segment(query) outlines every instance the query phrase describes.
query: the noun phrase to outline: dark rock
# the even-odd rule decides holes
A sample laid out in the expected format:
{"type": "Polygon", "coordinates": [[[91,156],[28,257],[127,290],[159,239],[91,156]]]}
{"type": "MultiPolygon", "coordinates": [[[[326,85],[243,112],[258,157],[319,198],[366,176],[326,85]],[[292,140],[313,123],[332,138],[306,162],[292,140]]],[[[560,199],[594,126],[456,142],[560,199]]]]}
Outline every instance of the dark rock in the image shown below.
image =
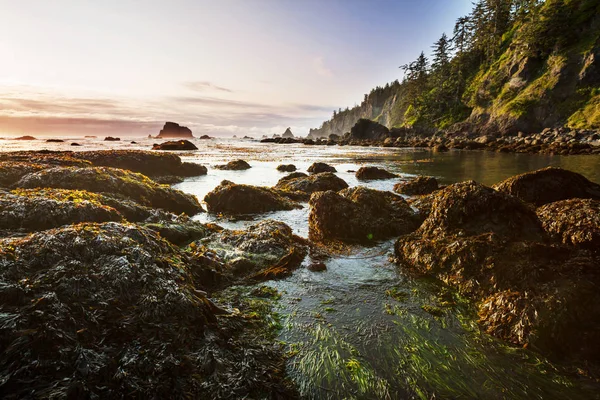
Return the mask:
{"type": "Polygon", "coordinates": [[[310,176],[300,173],[294,173],[280,179],[274,188],[280,191],[285,195],[288,193],[298,195],[299,191],[302,195],[296,200],[308,200],[310,194],[320,191],[325,191],[329,190],[338,191],[347,188],[348,184],[344,180],[329,172],[325,172],[311,175],[310,176]]]}
{"type": "Polygon", "coordinates": [[[215,169],[226,170],[246,170],[251,168],[251,167],[246,161],[242,160],[234,160],[236,161],[231,161],[226,164],[213,166],[215,169]]]}
{"type": "Polygon", "coordinates": [[[312,263],[307,267],[308,269],[309,270],[313,272],[321,272],[326,270],[326,264],[322,262],[316,262],[312,263]]]}
{"type": "Polygon", "coordinates": [[[283,133],[281,137],[284,138],[294,138],[294,136],[289,127],[288,127],[284,133],[283,133]]]}
{"type": "Polygon", "coordinates": [[[35,137],[26,135],[27,136],[21,136],[14,139],[15,140],[38,140],[35,137]]]}
{"type": "Polygon", "coordinates": [[[143,175],[120,169],[105,167],[81,168],[68,167],[70,168],[51,168],[28,174],[13,186],[20,188],[57,188],[85,190],[96,193],[105,193],[121,195],[131,199],[144,206],[158,208],[177,213],[185,213],[189,215],[193,215],[203,210],[195,197],[164,185],[160,185],[143,175]]]}
{"type": "Polygon", "coordinates": [[[349,135],[345,136],[346,139],[355,140],[371,140],[382,141],[389,136],[389,130],[383,125],[371,120],[362,118],[358,120],[355,125],[351,129],[349,135]]]}
{"type": "Polygon", "coordinates": [[[135,141],[131,141],[130,144],[139,144],[135,141]]]}
{"type": "Polygon", "coordinates": [[[282,196],[276,191],[269,188],[237,184],[224,180],[221,184],[214,189],[205,196],[204,200],[210,212],[224,213],[232,215],[239,214],[250,214],[281,210],[291,210],[303,207],[282,196]]]}
{"type": "Polygon", "coordinates": [[[332,191],[318,192],[312,195],[309,202],[310,207],[309,222],[309,239],[319,242],[339,241],[346,242],[358,242],[365,243],[375,240],[380,240],[393,236],[402,235],[414,231],[417,227],[415,216],[409,205],[401,197],[389,192],[379,191],[360,187],[344,189],[338,193],[332,191]]]}
{"type": "Polygon", "coordinates": [[[588,198],[600,200],[600,185],[592,182],[580,174],[559,168],[549,167],[539,170],[519,175],[509,178],[504,181],[494,185],[494,189],[503,192],[508,193],[519,198],[524,201],[539,206],[561,200],[576,198],[588,198]]]}
{"type": "Polygon", "coordinates": [[[547,204],[537,209],[536,213],[541,221],[546,232],[555,239],[567,245],[572,245],[593,250],[600,251],[600,201],[589,199],[569,199],[547,204]]]}
{"type": "Polygon", "coordinates": [[[282,164],[278,166],[277,165],[277,170],[281,172],[293,172],[297,169],[295,165],[291,164],[282,164]]]}
{"type": "Polygon", "coordinates": [[[69,145],[74,146],[81,146],[81,144],[74,142],[73,142],[69,145]]]}
{"type": "Polygon", "coordinates": [[[407,195],[426,195],[432,193],[438,189],[438,183],[436,179],[432,177],[420,176],[407,181],[395,184],[393,189],[395,192],[407,195]]]}
{"type": "Polygon", "coordinates": [[[13,184],[18,181],[24,176],[30,173],[39,171],[47,167],[43,166],[45,165],[24,162],[20,162],[2,161],[0,164],[0,187],[7,187],[13,184]]]}
{"type": "Polygon", "coordinates": [[[47,139],[46,142],[49,143],[61,143],[65,142],[64,140],[60,139],[47,139]]]}
{"type": "Polygon", "coordinates": [[[118,137],[113,137],[109,136],[104,138],[104,141],[119,141],[122,140],[118,137]]]}
{"type": "Polygon", "coordinates": [[[192,131],[188,128],[180,125],[174,122],[166,122],[156,138],[193,138],[192,131]]]}
{"type": "Polygon", "coordinates": [[[447,148],[444,144],[440,144],[435,146],[434,145],[433,150],[436,152],[447,152],[449,151],[448,146],[447,148]]]}
{"type": "Polygon", "coordinates": [[[178,141],[169,141],[159,144],[154,144],[152,150],[197,150],[198,148],[191,142],[187,140],[180,140],[178,141]]]}
{"type": "Polygon", "coordinates": [[[307,171],[310,173],[334,172],[338,171],[333,167],[325,163],[317,162],[315,162],[309,167],[307,171]]]}
{"type": "Polygon", "coordinates": [[[200,139],[206,140],[209,139],[214,139],[208,135],[203,135],[198,138],[200,139]]]}
{"type": "Polygon", "coordinates": [[[368,166],[366,167],[362,167],[357,171],[355,175],[358,180],[375,180],[390,179],[396,177],[397,175],[387,171],[384,169],[372,166],[368,166]]]}

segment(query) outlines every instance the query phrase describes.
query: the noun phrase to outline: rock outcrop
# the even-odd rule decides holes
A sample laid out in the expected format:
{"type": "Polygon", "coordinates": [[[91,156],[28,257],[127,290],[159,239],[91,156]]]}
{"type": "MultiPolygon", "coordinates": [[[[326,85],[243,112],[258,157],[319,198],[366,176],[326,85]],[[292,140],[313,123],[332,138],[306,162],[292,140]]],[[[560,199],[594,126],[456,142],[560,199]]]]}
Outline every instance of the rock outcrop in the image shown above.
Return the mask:
{"type": "Polygon", "coordinates": [[[383,125],[371,120],[362,118],[364,119],[359,119],[356,123],[351,129],[349,134],[344,136],[345,139],[354,140],[383,140],[389,136],[389,129],[383,125]]]}
{"type": "Polygon", "coordinates": [[[358,180],[379,180],[390,179],[398,176],[384,169],[372,166],[368,166],[366,167],[362,167],[354,174],[358,180]]]}
{"type": "Polygon", "coordinates": [[[157,137],[160,138],[193,138],[192,131],[188,128],[180,125],[174,122],[166,122],[163,127],[160,131],[157,137]]]}
{"type": "Polygon", "coordinates": [[[191,142],[187,140],[180,140],[176,141],[169,141],[162,143],[153,145],[152,150],[198,150],[197,146],[196,146],[191,142]]]}
{"type": "Polygon", "coordinates": [[[285,132],[280,136],[283,138],[294,138],[294,137],[293,133],[292,133],[290,128],[288,127],[285,132]]]}
{"type": "Polygon", "coordinates": [[[438,183],[436,179],[432,177],[418,176],[418,177],[402,182],[395,184],[393,188],[395,192],[411,196],[418,195],[426,195],[438,190],[438,183]]]}
{"type": "Polygon", "coordinates": [[[251,167],[246,161],[242,160],[235,160],[227,163],[228,164],[218,165],[214,166],[215,169],[226,170],[243,170],[250,169],[251,167]]]}
{"type": "Polygon", "coordinates": [[[308,176],[302,173],[294,173],[280,179],[274,188],[278,190],[283,194],[299,200],[308,200],[311,194],[320,191],[326,191],[331,190],[336,192],[343,189],[348,188],[348,184],[344,180],[329,172],[324,172],[308,176]]]}
{"type": "Polygon", "coordinates": [[[413,211],[404,199],[390,192],[379,191],[359,186],[342,190],[338,193],[332,191],[318,192],[312,195],[309,202],[310,207],[309,222],[309,238],[314,241],[321,242],[333,242],[337,241],[351,243],[367,243],[409,233],[415,230],[418,226],[413,211]]]}
{"type": "Polygon", "coordinates": [[[221,184],[214,189],[205,196],[204,200],[210,212],[229,214],[229,215],[262,213],[272,211],[302,208],[302,206],[281,195],[270,188],[238,184],[225,180],[221,184]]]}
{"type": "Polygon", "coordinates": [[[504,181],[494,185],[494,189],[503,192],[508,193],[519,198],[524,201],[539,206],[561,200],[576,198],[588,198],[600,200],[600,185],[594,183],[577,173],[562,169],[553,167],[550,167],[519,175],[509,178],[504,181]]]}
{"type": "Polygon", "coordinates": [[[280,164],[282,165],[278,165],[276,169],[281,172],[293,172],[297,169],[295,165],[291,164],[280,164]]]}
{"type": "Polygon", "coordinates": [[[337,172],[338,171],[334,167],[322,162],[315,162],[306,170],[310,173],[335,172],[337,172]]]}

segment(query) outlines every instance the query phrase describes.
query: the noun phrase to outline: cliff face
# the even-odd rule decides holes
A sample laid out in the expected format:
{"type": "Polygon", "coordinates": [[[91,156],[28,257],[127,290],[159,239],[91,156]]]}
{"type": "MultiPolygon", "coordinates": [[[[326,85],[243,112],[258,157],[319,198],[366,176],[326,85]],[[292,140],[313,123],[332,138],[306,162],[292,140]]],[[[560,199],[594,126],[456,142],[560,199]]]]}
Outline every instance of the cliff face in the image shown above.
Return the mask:
{"type": "Polygon", "coordinates": [[[533,8],[525,18],[515,18],[504,34],[494,55],[483,58],[480,50],[471,50],[451,59],[446,76],[432,68],[428,69],[428,82],[415,90],[415,81],[395,82],[383,88],[375,88],[358,106],[334,114],[333,118],[323,123],[321,127],[310,131],[311,137],[327,137],[332,134],[343,136],[361,117],[374,120],[389,128],[410,127],[428,131],[445,130],[449,132],[501,135],[539,132],[546,128],[566,127],[579,130],[600,129],[600,2],[591,0],[547,0],[533,8]],[[458,86],[454,108],[446,107],[438,94],[444,85],[452,85],[458,69],[465,84],[458,86]]]}

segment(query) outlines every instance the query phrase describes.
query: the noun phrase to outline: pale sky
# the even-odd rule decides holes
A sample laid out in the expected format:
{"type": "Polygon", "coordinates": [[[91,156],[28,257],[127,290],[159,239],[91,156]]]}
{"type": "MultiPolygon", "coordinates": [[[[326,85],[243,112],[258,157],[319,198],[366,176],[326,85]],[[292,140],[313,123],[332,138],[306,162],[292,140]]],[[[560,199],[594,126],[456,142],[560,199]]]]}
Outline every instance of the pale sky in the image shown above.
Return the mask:
{"type": "Polygon", "coordinates": [[[471,0],[164,0],[52,0],[0,0],[0,136],[31,134],[77,135],[88,134],[155,135],[167,119],[191,127],[195,135],[254,135],[282,133],[289,125],[295,134],[304,135],[330,117],[333,109],[356,105],[373,87],[402,78],[399,66],[416,58],[422,49],[429,53],[431,44],[445,31],[450,37],[456,18],[469,13],[471,0]]]}

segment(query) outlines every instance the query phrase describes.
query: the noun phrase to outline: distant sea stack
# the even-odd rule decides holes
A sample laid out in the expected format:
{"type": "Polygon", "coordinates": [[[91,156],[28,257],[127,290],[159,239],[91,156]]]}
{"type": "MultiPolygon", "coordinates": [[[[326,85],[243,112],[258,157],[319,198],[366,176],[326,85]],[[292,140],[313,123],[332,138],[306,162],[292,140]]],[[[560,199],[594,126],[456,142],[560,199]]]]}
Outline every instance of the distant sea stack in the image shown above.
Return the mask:
{"type": "Polygon", "coordinates": [[[180,126],[180,125],[174,122],[166,122],[163,128],[157,137],[160,138],[174,137],[179,138],[193,138],[192,131],[188,128],[184,126],[180,126]]]}
{"type": "Polygon", "coordinates": [[[294,138],[294,137],[293,133],[292,133],[290,128],[288,127],[284,133],[283,132],[282,138],[294,138]]]}

